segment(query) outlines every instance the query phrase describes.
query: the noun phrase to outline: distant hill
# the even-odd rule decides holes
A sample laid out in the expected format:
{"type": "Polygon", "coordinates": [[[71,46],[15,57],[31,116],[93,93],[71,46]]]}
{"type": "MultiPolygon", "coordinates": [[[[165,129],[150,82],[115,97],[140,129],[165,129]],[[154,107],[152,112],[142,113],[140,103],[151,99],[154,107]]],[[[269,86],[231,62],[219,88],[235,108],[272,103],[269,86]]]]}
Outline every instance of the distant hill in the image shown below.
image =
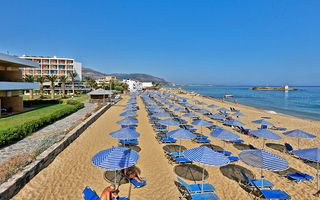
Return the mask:
{"type": "Polygon", "coordinates": [[[90,77],[94,79],[102,78],[104,76],[108,75],[115,76],[119,79],[121,80],[126,79],[135,79],[142,82],[152,82],[152,81],[160,83],[163,85],[166,85],[171,84],[165,80],[166,79],[156,77],[151,75],[140,73],[133,73],[129,74],[123,73],[117,73],[107,74],[96,71],[89,68],[83,68],[82,71],[82,76],[85,77],[90,77]]]}

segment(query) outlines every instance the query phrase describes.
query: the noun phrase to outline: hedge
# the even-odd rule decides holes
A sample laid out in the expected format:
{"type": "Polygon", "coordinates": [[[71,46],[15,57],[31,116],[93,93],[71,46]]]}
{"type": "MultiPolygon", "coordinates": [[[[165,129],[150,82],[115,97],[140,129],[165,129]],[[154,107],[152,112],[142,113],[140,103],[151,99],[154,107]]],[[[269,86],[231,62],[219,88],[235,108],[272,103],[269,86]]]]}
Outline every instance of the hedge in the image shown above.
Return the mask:
{"type": "Polygon", "coordinates": [[[45,100],[37,99],[35,100],[24,100],[23,103],[24,106],[27,107],[34,105],[52,104],[58,104],[62,103],[62,100],[61,99],[57,100],[45,100]]]}
{"type": "Polygon", "coordinates": [[[84,104],[80,102],[76,101],[71,101],[73,102],[68,102],[66,103],[73,106],[71,107],[67,107],[63,110],[56,111],[49,115],[38,119],[26,122],[20,125],[14,126],[16,127],[5,129],[7,130],[0,131],[0,147],[2,147],[11,144],[16,141],[21,139],[45,126],[51,124],[56,121],[84,107],[84,104]]]}

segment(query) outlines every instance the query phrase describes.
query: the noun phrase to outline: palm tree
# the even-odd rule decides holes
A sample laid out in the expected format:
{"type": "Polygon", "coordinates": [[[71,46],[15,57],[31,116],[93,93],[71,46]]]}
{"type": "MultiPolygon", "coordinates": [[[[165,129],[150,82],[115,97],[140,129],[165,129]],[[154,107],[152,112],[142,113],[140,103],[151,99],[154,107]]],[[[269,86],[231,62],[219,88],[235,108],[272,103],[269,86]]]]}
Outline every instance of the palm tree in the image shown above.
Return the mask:
{"type": "Polygon", "coordinates": [[[60,78],[59,78],[62,83],[62,98],[65,98],[65,84],[68,78],[69,77],[62,75],[64,76],[60,76],[60,78]]]}
{"type": "Polygon", "coordinates": [[[69,75],[71,78],[72,84],[72,88],[73,94],[75,94],[74,83],[75,78],[79,75],[75,72],[70,72],[69,75]]]}
{"type": "Polygon", "coordinates": [[[59,78],[55,75],[47,75],[47,78],[50,82],[50,87],[51,99],[54,100],[55,98],[55,90],[54,92],[55,85],[55,81],[59,78]]]}
{"type": "MultiPolygon", "coordinates": [[[[29,75],[29,74],[25,76],[25,81],[27,82],[31,82],[29,83],[34,82],[34,76],[33,75],[29,75]]],[[[32,100],[33,98],[33,91],[31,88],[29,91],[29,96],[30,94],[29,99],[32,100]]]]}
{"type": "Polygon", "coordinates": [[[46,80],[46,78],[42,76],[37,76],[36,79],[36,81],[40,83],[40,98],[43,98],[44,97],[43,92],[43,84],[46,80]]]}
{"type": "Polygon", "coordinates": [[[85,77],[84,80],[86,82],[90,85],[91,90],[95,89],[97,85],[96,81],[92,78],[90,77],[85,77]]]}

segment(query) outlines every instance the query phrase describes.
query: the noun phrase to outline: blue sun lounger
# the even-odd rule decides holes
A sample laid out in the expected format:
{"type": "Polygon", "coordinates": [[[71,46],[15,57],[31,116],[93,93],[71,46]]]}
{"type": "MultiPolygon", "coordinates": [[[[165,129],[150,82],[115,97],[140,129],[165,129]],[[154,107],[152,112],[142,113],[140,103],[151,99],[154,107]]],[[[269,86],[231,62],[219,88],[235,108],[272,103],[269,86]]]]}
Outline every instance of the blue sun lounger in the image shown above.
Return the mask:
{"type": "Polygon", "coordinates": [[[273,188],[274,186],[271,182],[265,179],[251,179],[246,175],[244,171],[240,170],[240,171],[244,178],[248,183],[246,186],[251,186],[249,187],[254,188],[256,186],[260,188],[273,188]]]}
{"type": "MultiPolygon", "coordinates": [[[[174,152],[170,152],[172,151],[167,147],[167,150],[169,154],[167,154],[167,157],[171,160],[177,163],[191,163],[193,162],[188,159],[184,157],[182,156],[184,155],[173,155],[174,152]]],[[[176,153],[180,154],[177,152],[176,152],[176,153]]]]}
{"type": "Polygon", "coordinates": [[[123,170],[121,170],[121,175],[125,178],[137,188],[138,188],[142,187],[146,185],[146,180],[142,179],[141,179],[137,177],[141,182],[142,180],[142,183],[141,183],[134,179],[131,179],[124,174],[123,170]]]}
{"type": "Polygon", "coordinates": [[[194,193],[196,194],[192,194],[190,195],[191,199],[192,200],[219,200],[219,198],[216,194],[212,193],[194,193]]]}
{"type": "Polygon", "coordinates": [[[297,173],[291,173],[286,175],[284,175],[288,178],[299,183],[302,181],[309,180],[311,180],[312,182],[313,178],[311,175],[310,175],[303,173],[295,172],[297,173]]]}
{"type": "Polygon", "coordinates": [[[233,154],[229,151],[215,151],[222,154],[226,156],[229,156],[233,154]]]}
{"type": "MultiPolygon", "coordinates": [[[[85,200],[100,200],[99,196],[90,188],[88,186],[83,190],[82,195],[85,200]]],[[[127,198],[123,197],[119,197],[118,200],[130,200],[127,198]]]]}
{"type": "MultiPolygon", "coordinates": [[[[177,178],[181,185],[186,188],[189,192],[190,193],[201,193],[202,191],[202,184],[190,184],[190,185],[188,184],[178,177],[179,178],[177,178]]],[[[214,192],[215,190],[215,188],[210,184],[206,183],[204,184],[203,185],[203,192],[214,192]]]]}
{"type": "Polygon", "coordinates": [[[183,155],[184,157],[183,152],[172,152],[168,146],[165,146],[166,150],[167,148],[166,154],[170,156],[179,157],[183,157],[183,155]]]}
{"type": "Polygon", "coordinates": [[[235,156],[228,156],[230,157],[226,157],[228,158],[230,162],[234,162],[239,160],[239,158],[235,156]]]}
{"type": "Polygon", "coordinates": [[[136,145],[138,145],[138,141],[136,140],[119,140],[120,144],[136,145]]]}
{"type": "Polygon", "coordinates": [[[265,189],[261,189],[256,185],[253,183],[252,183],[261,194],[261,196],[259,198],[263,197],[267,199],[280,199],[278,200],[290,199],[291,197],[285,192],[281,190],[265,189]]]}

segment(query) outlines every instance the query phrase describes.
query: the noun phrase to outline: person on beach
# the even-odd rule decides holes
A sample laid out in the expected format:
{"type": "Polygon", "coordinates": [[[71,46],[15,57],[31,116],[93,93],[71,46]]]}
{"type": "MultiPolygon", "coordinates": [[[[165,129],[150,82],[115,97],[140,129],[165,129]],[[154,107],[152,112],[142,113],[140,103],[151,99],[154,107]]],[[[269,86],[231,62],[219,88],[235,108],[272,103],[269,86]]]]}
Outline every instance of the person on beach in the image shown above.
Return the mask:
{"type": "Polygon", "coordinates": [[[129,179],[133,179],[140,183],[143,183],[143,179],[139,176],[139,174],[137,170],[132,168],[128,168],[124,169],[124,173],[126,177],[127,176],[129,179]]]}
{"type": "Polygon", "coordinates": [[[115,190],[115,185],[113,184],[105,188],[101,195],[100,199],[103,200],[115,200],[119,198],[119,197],[115,190]]]}
{"type": "Polygon", "coordinates": [[[234,102],[236,104],[238,104],[237,99],[235,99],[234,102]]]}

